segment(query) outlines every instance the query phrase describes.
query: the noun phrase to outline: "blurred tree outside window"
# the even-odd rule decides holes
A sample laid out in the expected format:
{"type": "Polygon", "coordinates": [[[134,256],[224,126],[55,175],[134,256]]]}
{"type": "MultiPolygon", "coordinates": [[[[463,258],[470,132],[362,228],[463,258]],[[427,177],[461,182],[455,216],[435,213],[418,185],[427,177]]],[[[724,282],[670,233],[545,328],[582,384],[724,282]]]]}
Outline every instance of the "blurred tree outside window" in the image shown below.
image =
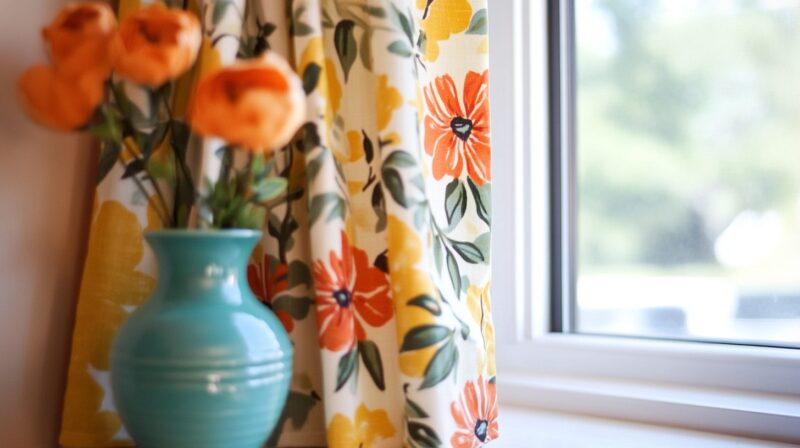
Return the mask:
{"type": "Polygon", "coordinates": [[[574,0],[575,30],[578,269],[576,330],[583,333],[614,334],[800,347],[800,0],[574,0]]]}

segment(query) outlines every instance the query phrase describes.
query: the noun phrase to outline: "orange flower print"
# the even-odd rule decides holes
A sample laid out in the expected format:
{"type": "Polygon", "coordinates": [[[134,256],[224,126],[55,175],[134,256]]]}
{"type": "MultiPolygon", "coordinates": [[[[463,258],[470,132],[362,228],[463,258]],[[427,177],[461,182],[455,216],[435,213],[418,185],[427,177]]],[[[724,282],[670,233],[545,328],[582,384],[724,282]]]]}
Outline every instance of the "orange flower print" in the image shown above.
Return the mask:
{"type": "Polygon", "coordinates": [[[462,173],[465,165],[469,176],[477,185],[483,185],[491,179],[490,164],[489,106],[488,99],[488,69],[481,74],[471,71],[465,77],[462,99],[459,99],[455,84],[451,76],[445,75],[437,77],[431,84],[424,88],[424,96],[428,111],[424,121],[425,133],[425,150],[433,159],[432,173],[436,181],[445,176],[459,177],[462,173]]]}
{"type": "Polygon", "coordinates": [[[351,348],[356,342],[367,339],[363,323],[376,327],[380,327],[390,320],[393,314],[393,304],[389,295],[390,287],[387,274],[369,262],[366,252],[350,246],[346,234],[342,232],[342,240],[341,257],[334,251],[330,251],[328,267],[320,260],[314,261],[313,270],[316,292],[316,306],[321,346],[332,351],[351,348]]]}
{"type": "MultiPolygon", "coordinates": [[[[261,262],[252,262],[248,265],[247,272],[247,278],[250,286],[254,293],[262,303],[272,308],[272,301],[281,293],[289,288],[288,277],[289,271],[287,265],[269,257],[265,254],[261,262]]],[[[291,332],[294,327],[294,322],[290,314],[282,310],[278,310],[274,312],[283,325],[287,332],[291,332]]]]}
{"type": "Polygon", "coordinates": [[[496,399],[496,389],[495,384],[489,382],[481,376],[476,382],[470,381],[466,382],[463,393],[459,400],[451,404],[451,413],[458,428],[451,438],[451,445],[455,448],[473,448],[478,447],[498,437],[498,413],[496,399]]]}

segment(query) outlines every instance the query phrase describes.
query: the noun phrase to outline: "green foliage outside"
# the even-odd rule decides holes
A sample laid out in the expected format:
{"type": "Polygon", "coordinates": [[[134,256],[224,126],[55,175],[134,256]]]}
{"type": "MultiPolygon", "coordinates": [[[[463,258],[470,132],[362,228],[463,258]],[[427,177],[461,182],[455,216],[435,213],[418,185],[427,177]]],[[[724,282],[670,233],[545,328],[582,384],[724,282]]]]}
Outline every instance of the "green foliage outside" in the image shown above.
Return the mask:
{"type": "Polygon", "coordinates": [[[800,3],[791,1],[623,0],[576,0],[577,22],[579,229],[579,256],[582,274],[632,269],[660,273],[685,272],[753,278],[757,282],[767,277],[797,278],[796,269],[800,264],[800,194],[800,3]],[[735,272],[719,265],[714,254],[714,241],[740,211],[777,211],[782,218],[785,236],[768,260],[735,272]]]}

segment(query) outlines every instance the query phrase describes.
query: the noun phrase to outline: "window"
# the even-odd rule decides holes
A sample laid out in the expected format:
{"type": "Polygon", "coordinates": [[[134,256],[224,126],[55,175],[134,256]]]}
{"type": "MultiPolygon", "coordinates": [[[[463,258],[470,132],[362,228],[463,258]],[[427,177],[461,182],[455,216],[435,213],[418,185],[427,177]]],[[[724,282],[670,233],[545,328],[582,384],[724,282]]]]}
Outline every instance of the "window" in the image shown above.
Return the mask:
{"type": "Polygon", "coordinates": [[[800,81],[800,2],[793,0],[708,1],[704,0],[575,0],[572,65],[574,72],[574,140],[576,207],[575,263],[576,277],[574,331],[581,333],[641,336],[800,347],[800,81]]]}
{"type": "Polygon", "coordinates": [[[489,24],[493,139],[493,303],[496,322],[499,397],[502,402],[776,440],[800,443],[800,312],[793,296],[800,291],[800,221],[800,92],[800,26],[800,0],[558,0],[543,2],[511,0],[492,4],[489,24]],[[737,247],[747,234],[762,237],[749,247],[737,247]]]}

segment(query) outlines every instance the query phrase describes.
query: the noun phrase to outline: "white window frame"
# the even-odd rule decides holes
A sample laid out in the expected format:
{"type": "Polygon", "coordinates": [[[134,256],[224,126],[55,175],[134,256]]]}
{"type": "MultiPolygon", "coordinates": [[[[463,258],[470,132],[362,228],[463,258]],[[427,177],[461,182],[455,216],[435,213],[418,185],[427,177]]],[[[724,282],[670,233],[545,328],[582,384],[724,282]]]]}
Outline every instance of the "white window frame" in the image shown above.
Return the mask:
{"type": "MultiPolygon", "coordinates": [[[[551,332],[549,305],[551,296],[550,151],[548,76],[548,0],[505,0],[490,3],[490,77],[493,151],[493,277],[492,288],[496,334],[499,396],[502,403],[652,423],[776,441],[800,443],[800,350],[777,348],[578,335],[551,332]]],[[[568,145],[570,136],[562,133],[568,145]]]]}

